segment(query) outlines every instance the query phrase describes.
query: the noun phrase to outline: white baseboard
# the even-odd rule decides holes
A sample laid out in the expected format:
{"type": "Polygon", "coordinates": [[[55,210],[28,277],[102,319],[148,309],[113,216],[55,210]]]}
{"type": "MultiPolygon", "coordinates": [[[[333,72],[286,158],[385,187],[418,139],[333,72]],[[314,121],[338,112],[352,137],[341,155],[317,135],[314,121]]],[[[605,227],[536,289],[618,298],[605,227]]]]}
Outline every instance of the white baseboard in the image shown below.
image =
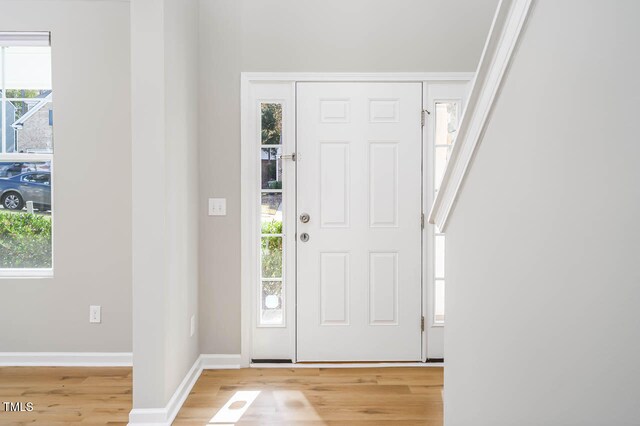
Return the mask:
{"type": "Polygon", "coordinates": [[[170,426],[184,403],[193,387],[202,373],[202,356],[199,356],[194,363],[174,393],[165,407],[159,408],[152,408],[132,409],[129,415],[129,426],[136,426],[140,425],[151,426],[170,426]]]}
{"type": "Polygon", "coordinates": [[[133,409],[129,415],[129,426],[170,426],[175,418],[204,369],[240,369],[241,355],[213,354],[201,354],[196,360],[191,368],[172,396],[166,406],[161,408],[155,408],[133,409]]]}
{"type": "Polygon", "coordinates": [[[128,352],[119,353],[117,352],[0,352],[0,366],[40,366],[44,367],[55,366],[82,367],[132,367],[132,353],[128,352]]]}
{"type": "Polygon", "coordinates": [[[238,369],[242,367],[241,354],[200,354],[201,365],[202,369],[238,369]]]}

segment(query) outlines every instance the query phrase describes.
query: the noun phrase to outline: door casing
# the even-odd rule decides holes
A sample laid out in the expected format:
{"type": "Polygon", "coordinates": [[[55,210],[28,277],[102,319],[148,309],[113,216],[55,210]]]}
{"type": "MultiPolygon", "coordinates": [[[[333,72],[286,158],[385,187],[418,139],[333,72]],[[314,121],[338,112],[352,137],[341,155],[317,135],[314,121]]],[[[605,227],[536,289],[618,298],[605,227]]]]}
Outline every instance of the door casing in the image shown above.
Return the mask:
{"type": "MultiPolygon", "coordinates": [[[[441,99],[458,98],[459,93],[469,93],[474,73],[450,72],[452,73],[241,73],[241,258],[241,364],[246,367],[250,365],[253,351],[253,332],[256,323],[255,314],[257,303],[256,286],[259,276],[259,254],[255,243],[257,236],[256,224],[258,219],[255,203],[259,186],[259,179],[254,170],[255,163],[251,160],[255,157],[258,148],[255,138],[255,119],[253,115],[256,99],[253,95],[255,85],[281,85],[284,93],[289,93],[281,98],[295,109],[295,83],[301,82],[423,82],[423,109],[432,110],[430,103],[441,99]],[[442,96],[449,91],[453,94],[449,96],[442,96]]],[[[429,292],[433,290],[433,283],[429,272],[432,267],[432,232],[427,232],[432,225],[426,223],[422,235],[423,246],[422,257],[422,311],[425,318],[425,328],[422,345],[422,361],[426,361],[429,343],[426,332],[429,327],[436,327],[429,316],[431,312],[429,292]]],[[[423,203],[423,213],[427,215],[433,201],[433,173],[425,172],[432,161],[433,144],[432,117],[428,116],[422,134],[423,154],[422,193],[423,203]]],[[[287,269],[287,307],[287,324],[292,337],[288,339],[290,359],[296,363],[295,276],[287,269]]],[[[292,215],[288,207],[284,219],[291,229],[295,229],[296,224],[295,209],[292,215]]],[[[295,264],[295,249],[284,252],[288,262],[295,264]]],[[[292,129],[282,130],[295,135],[295,122],[292,129]]],[[[295,186],[292,191],[295,195],[295,186]]]]}

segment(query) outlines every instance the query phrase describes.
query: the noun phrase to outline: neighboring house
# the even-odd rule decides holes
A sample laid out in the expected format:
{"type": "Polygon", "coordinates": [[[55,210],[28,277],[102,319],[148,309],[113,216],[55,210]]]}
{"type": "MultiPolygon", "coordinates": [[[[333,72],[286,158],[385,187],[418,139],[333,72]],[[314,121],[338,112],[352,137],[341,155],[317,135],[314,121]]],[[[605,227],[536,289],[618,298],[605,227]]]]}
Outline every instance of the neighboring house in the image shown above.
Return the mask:
{"type": "MultiPolygon", "coordinates": [[[[13,152],[50,153],[53,149],[53,134],[52,130],[53,122],[53,113],[52,92],[49,91],[31,100],[23,102],[27,109],[27,111],[13,123],[7,127],[7,152],[13,152]]],[[[7,117],[15,117],[18,102],[14,103],[10,101],[7,104],[7,117]]]]}

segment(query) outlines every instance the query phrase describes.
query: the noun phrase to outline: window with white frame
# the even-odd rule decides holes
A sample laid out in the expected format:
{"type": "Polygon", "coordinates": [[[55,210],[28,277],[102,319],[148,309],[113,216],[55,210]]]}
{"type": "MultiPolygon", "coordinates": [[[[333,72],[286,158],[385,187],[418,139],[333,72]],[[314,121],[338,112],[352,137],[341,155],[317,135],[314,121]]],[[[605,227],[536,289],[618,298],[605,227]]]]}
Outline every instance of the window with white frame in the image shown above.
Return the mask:
{"type": "Polygon", "coordinates": [[[284,303],[285,299],[283,265],[284,238],[283,227],[283,166],[281,157],[282,153],[282,125],[283,107],[282,103],[272,103],[262,102],[260,106],[260,136],[261,140],[260,167],[261,195],[260,250],[260,258],[259,307],[259,326],[284,326],[284,303]]]}
{"type": "MultiPolygon", "coordinates": [[[[449,157],[458,127],[460,105],[460,101],[437,101],[435,104],[435,114],[434,175],[434,192],[436,195],[439,189],[449,157]]],[[[444,324],[445,316],[445,237],[436,226],[434,230],[434,266],[433,270],[434,290],[434,324],[444,324]]]]}
{"type": "Polygon", "coordinates": [[[0,275],[9,275],[21,271],[37,270],[52,271],[52,180],[51,175],[53,163],[53,104],[50,37],[48,33],[32,33],[0,32],[0,94],[1,98],[0,125],[1,140],[0,147],[0,275]]]}

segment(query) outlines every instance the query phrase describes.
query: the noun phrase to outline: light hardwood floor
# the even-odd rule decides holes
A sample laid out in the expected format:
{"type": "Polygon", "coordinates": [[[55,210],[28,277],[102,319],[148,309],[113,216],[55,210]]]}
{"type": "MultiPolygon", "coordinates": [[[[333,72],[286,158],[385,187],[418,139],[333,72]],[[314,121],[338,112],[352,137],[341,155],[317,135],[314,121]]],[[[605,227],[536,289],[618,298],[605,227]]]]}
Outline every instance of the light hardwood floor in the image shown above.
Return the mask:
{"type": "Polygon", "coordinates": [[[199,379],[177,417],[173,425],[266,425],[419,425],[442,426],[442,400],[443,368],[411,368],[395,367],[390,368],[326,368],[214,370],[206,370],[199,379]],[[250,401],[257,391],[257,398],[251,403],[241,401],[250,401]],[[224,408],[230,401],[232,406],[224,408]]]}
{"type": "Polygon", "coordinates": [[[73,424],[94,425],[126,425],[132,404],[131,392],[132,388],[131,368],[60,367],[0,367],[0,425],[16,425],[31,424],[52,426],[73,424]],[[33,402],[33,412],[6,412],[3,402],[33,402]]]}
{"type": "MultiPolygon", "coordinates": [[[[173,425],[197,425],[201,426],[244,425],[415,425],[442,426],[442,368],[395,368],[333,368],[206,370],[199,379],[177,417],[173,425]],[[251,403],[245,402],[254,397],[251,403]]],[[[53,426],[70,424],[103,425],[125,425],[131,408],[131,368],[6,367],[1,367],[0,372],[0,401],[30,402],[34,404],[34,412],[8,413],[0,404],[0,425],[40,424],[53,426]]]]}

